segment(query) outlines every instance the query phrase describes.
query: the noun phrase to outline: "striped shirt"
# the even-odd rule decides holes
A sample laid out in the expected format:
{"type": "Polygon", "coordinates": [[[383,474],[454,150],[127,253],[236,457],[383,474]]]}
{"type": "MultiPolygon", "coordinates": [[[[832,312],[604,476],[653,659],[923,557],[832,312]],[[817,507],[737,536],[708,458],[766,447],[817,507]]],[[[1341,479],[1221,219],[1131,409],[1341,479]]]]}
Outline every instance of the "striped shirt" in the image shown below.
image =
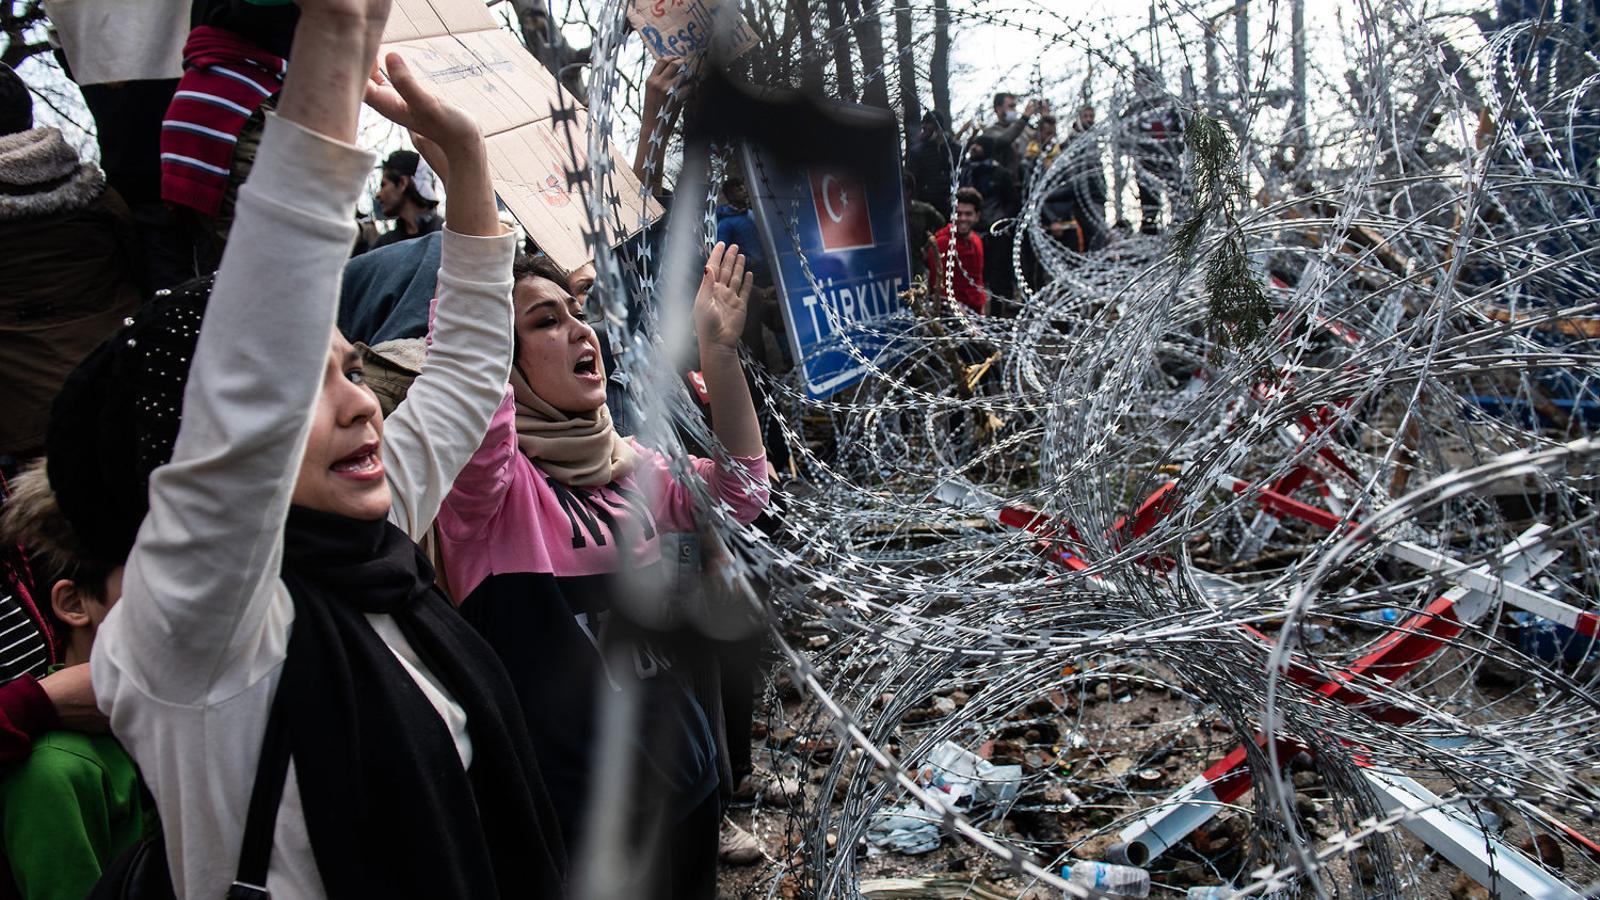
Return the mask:
{"type": "Polygon", "coordinates": [[[18,595],[4,590],[0,595],[0,683],[5,683],[23,675],[30,675],[41,679],[51,663],[51,655],[45,638],[37,622],[29,613],[18,595]]]}
{"type": "Polygon", "coordinates": [[[238,136],[261,104],[280,90],[286,69],[286,60],[250,44],[230,32],[211,26],[197,26],[191,33],[184,52],[184,72],[161,127],[162,199],[214,217],[218,212],[228,185],[238,136]]]}

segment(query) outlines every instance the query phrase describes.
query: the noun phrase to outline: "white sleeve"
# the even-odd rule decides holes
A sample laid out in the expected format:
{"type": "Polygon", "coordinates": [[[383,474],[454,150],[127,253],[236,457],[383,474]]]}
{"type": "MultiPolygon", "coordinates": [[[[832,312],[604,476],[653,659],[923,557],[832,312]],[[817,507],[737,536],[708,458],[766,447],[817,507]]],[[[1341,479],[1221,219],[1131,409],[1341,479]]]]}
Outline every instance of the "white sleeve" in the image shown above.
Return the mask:
{"type": "Polygon", "coordinates": [[[433,319],[432,334],[422,370],[393,415],[385,421],[383,434],[384,462],[392,493],[390,520],[418,542],[427,534],[452,483],[478,447],[503,396],[512,354],[512,262],[516,247],[515,234],[481,237],[461,235],[445,228],[442,239],[439,296],[433,319]]]}
{"type": "Polygon", "coordinates": [[[123,594],[96,636],[94,677],[102,709],[109,712],[117,694],[129,687],[170,704],[194,704],[240,688],[282,659],[292,610],[278,584],[285,520],[326,362],[343,266],[355,236],[354,205],[376,160],[373,154],[314,133],[286,119],[269,116],[253,171],[239,192],[236,217],[207,308],[185,391],[181,429],[170,462],[151,474],[148,510],[123,575],[123,594]]]}

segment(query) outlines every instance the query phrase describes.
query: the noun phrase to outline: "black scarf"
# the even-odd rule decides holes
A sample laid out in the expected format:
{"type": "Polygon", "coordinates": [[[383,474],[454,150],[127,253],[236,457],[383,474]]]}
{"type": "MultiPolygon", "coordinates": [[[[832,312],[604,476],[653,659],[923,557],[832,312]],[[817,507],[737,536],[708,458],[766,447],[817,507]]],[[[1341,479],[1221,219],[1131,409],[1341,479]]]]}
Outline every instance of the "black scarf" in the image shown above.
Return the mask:
{"type": "Polygon", "coordinates": [[[491,648],[465,623],[435,586],[433,568],[404,533],[386,521],[365,522],[295,507],[288,518],[282,576],[294,600],[295,618],[280,687],[308,833],[320,875],[331,899],[423,897],[441,900],[560,897],[565,853],[514,690],[491,648]],[[470,772],[464,771],[446,724],[363,614],[391,614],[420,658],[465,712],[473,750],[470,772]]]}

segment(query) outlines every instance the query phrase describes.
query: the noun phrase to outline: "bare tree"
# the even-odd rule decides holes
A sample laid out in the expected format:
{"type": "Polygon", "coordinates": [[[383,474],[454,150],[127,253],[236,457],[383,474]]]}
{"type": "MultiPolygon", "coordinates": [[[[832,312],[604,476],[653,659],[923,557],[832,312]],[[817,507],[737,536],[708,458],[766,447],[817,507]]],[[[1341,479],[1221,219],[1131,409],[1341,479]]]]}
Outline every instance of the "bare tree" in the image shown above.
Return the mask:
{"type": "Polygon", "coordinates": [[[4,47],[0,51],[0,61],[15,69],[29,57],[50,51],[50,46],[44,34],[45,12],[42,0],[0,0],[0,32],[4,37],[4,47]]]}
{"type": "Polygon", "coordinates": [[[793,63],[793,52],[791,44],[794,38],[794,24],[791,17],[785,15],[785,7],[777,3],[767,2],[752,2],[744,5],[744,11],[760,42],[759,49],[745,57],[749,64],[749,75],[754,82],[760,84],[788,84],[793,63]]]}
{"type": "Polygon", "coordinates": [[[949,80],[950,76],[949,60],[951,43],[950,34],[950,18],[948,0],[933,0],[935,29],[930,70],[931,91],[935,110],[944,118],[945,122],[950,122],[951,109],[949,80]]]}
{"type": "Polygon", "coordinates": [[[853,102],[857,98],[845,16],[842,0],[826,0],[825,6],[829,28],[827,36],[833,52],[838,93],[841,98],[853,102]]]}
{"type": "Polygon", "coordinates": [[[878,13],[877,0],[845,0],[850,15],[863,69],[862,102],[888,110],[889,104],[882,26],[878,13]]]}
{"type": "Polygon", "coordinates": [[[916,131],[921,118],[920,101],[916,79],[913,27],[910,9],[905,0],[896,0],[894,11],[896,39],[898,54],[898,77],[902,117],[906,140],[906,152],[910,153],[911,137],[916,131]]]}
{"type": "Polygon", "coordinates": [[[824,60],[820,52],[816,48],[812,21],[806,0],[789,0],[789,20],[797,26],[800,40],[797,45],[801,48],[801,73],[802,85],[808,90],[820,92],[823,88],[824,72],[824,60]]]}

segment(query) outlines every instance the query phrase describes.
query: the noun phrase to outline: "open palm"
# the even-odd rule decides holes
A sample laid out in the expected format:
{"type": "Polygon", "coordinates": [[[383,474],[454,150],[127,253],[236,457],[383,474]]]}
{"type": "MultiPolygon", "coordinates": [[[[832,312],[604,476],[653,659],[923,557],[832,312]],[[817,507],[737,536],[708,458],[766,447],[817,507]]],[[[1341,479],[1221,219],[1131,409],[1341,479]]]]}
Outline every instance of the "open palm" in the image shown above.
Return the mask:
{"type": "Polygon", "coordinates": [[[695,301],[694,312],[696,331],[701,341],[728,347],[736,346],[743,332],[747,309],[747,303],[753,287],[753,275],[746,271],[746,261],[736,245],[729,246],[719,241],[711,251],[695,301]]]}
{"type": "Polygon", "coordinates": [[[448,187],[449,157],[482,141],[478,124],[460,107],[441,101],[412,70],[400,54],[391,52],[386,59],[387,73],[375,66],[366,90],[365,101],[384,117],[408,129],[414,145],[448,187]]]}

